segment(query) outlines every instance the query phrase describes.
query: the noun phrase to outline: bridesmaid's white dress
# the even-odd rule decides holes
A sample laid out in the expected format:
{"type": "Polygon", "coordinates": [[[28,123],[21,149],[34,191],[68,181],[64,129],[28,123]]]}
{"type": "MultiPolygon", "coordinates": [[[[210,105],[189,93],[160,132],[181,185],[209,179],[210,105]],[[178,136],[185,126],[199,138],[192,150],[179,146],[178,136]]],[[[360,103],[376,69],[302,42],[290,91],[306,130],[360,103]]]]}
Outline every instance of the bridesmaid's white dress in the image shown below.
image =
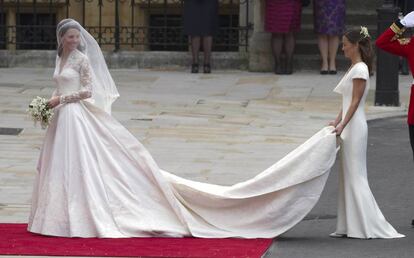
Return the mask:
{"type": "Polygon", "coordinates": [[[336,92],[342,94],[342,100],[343,120],[351,104],[353,87],[353,79],[362,79],[366,80],[366,84],[365,91],[358,107],[352,118],[341,134],[340,152],[341,162],[341,167],[339,177],[338,212],[336,232],[332,236],[345,235],[356,238],[394,238],[405,237],[395,230],[390,223],[387,222],[377,204],[368,184],[366,159],[368,134],[368,130],[365,113],[365,103],[370,84],[368,66],[363,62],[359,62],[354,65],[345,75],[334,90],[336,92]]]}
{"type": "Polygon", "coordinates": [[[61,97],[62,104],[55,108],[55,115],[47,130],[38,165],[38,171],[34,186],[28,230],[32,232],[47,235],[70,237],[91,237],[114,238],[161,236],[166,237],[176,237],[191,236],[209,238],[241,237],[246,238],[269,238],[277,236],[286,231],[302,220],[319,199],[337,152],[336,137],[332,132],[332,127],[324,128],[281,160],[251,179],[231,186],[221,186],[187,180],[162,170],[156,164],[150,154],[133,135],[111,116],[90,102],[90,97],[93,92],[91,84],[91,69],[87,57],[75,49],[70,55],[66,65],[59,72],[60,60],[58,59],[54,76],[57,86],[56,95],[61,97]]]}

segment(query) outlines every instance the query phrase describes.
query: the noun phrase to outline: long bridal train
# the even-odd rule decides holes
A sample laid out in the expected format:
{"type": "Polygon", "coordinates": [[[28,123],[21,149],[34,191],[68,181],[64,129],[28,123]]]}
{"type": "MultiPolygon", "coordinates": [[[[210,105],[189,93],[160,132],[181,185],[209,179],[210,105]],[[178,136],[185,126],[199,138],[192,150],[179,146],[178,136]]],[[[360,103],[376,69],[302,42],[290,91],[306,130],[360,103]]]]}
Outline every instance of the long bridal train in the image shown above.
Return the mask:
{"type": "Polygon", "coordinates": [[[80,101],[61,105],[56,108],[54,117],[47,131],[39,162],[33,197],[28,231],[48,235],[71,237],[106,237],[111,238],[165,236],[175,237],[188,236],[211,238],[239,237],[248,238],[270,238],[281,234],[294,226],[308,213],[319,199],[337,152],[336,137],[331,126],[324,128],[282,159],[250,180],[230,186],[222,186],[192,181],[181,178],[160,169],[149,153],[134,136],[112,117],[89,102],[80,101]]]}

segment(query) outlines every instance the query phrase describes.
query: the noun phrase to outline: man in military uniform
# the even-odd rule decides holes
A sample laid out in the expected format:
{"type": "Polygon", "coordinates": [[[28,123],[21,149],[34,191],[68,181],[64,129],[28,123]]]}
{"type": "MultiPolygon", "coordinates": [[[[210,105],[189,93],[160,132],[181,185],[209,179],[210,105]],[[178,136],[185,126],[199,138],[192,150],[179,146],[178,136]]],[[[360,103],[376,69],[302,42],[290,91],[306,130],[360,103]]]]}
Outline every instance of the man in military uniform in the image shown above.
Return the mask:
{"type": "MultiPolygon", "coordinates": [[[[400,15],[405,15],[412,11],[414,11],[414,1],[412,0],[394,0],[394,5],[398,6],[400,9],[401,10],[400,15]]],[[[400,57],[400,64],[401,74],[406,75],[410,74],[409,73],[408,68],[408,64],[406,59],[402,57],[400,57]]],[[[401,18],[403,17],[398,17],[401,18]]]]}
{"type": "MultiPolygon", "coordinates": [[[[403,38],[402,35],[406,28],[414,28],[414,10],[405,16],[400,20],[398,20],[391,25],[384,33],[380,35],[376,41],[376,45],[383,50],[393,54],[407,58],[412,73],[414,76],[414,41],[413,37],[409,38],[403,38]]],[[[408,122],[410,141],[414,156],[414,84],[411,84],[411,90],[410,99],[407,122],[408,122]]],[[[411,224],[414,226],[414,219],[411,224]]]]}

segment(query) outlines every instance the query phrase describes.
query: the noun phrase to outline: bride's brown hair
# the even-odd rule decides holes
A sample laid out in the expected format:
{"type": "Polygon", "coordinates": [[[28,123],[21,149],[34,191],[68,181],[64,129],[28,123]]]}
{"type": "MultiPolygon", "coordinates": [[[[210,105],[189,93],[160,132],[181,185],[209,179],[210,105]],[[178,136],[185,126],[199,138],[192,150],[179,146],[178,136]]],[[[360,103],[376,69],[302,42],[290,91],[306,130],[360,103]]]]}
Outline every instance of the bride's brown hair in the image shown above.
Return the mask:
{"type": "Polygon", "coordinates": [[[370,76],[372,74],[373,64],[374,53],[370,37],[367,30],[365,32],[362,26],[361,28],[351,29],[345,32],[343,36],[347,38],[351,44],[358,44],[359,53],[360,53],[362,61],[368,66],[370,76]]]}

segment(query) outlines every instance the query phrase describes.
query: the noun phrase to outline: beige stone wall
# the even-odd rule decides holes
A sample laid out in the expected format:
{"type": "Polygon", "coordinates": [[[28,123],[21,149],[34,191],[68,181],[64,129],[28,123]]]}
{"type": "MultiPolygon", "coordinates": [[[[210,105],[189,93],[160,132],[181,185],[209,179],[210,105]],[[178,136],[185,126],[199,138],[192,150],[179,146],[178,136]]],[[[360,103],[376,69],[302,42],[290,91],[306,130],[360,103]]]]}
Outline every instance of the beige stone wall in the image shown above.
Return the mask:
{"type": "MultiPolygon", "coordinates": [[[[85,18],[83,21],[83,3],[71,0],[68,10],[64,0],[60,0],[61,3],[55,4],[49,9],[49,0],[37,0],[36,11],[39,13],[47,13],[51,12],[56,14],[56,23],[65,18],[68,11],[70,17],[89,27],[94,26],[98,27],[101,21],[103,39],[111,40],[112,44],[106,44],[102,42],[102,49],[109,51],[114,50],[114,31],[104,27],[107,26],[113,27],[115,24],[115,2],[110,2],[107,0],[103,0],[103,5],[101,9],[102,16],[100,22],[100,9],[98,5],[98,0],[94,0],[91,2],[85,1],[85,18]]],[[[135,26],[135,36],[139,39],[132,45],[121,45],[121,50],[126,50],[143,51],[148,50],[147,43],[147,31],[143,29],[137,30],[136,28],[148,27],[149,16],[153,14],[164,14],[164,0],[152,1],[150,10],[146,1],[142,0],[136,0],[133,9],[130,1],[119,1],[119,9],[120,13],[119,18],[120,26],[135,26]],[[132,24],[132,9],[134,15],[134,19],[132,24]]],[[[246,26],[246,5],[234,1],[226,1],[220,5],[220,14],[240,14],[239,22],[241,26],[246,26]]],[[[7,26],[16,26],[16,1],[5,0],[7,15],[7,26]]],[[[179,15],[182,13],[181,2],[176,0],[169,0],[168,5],[167,14],[174,14],[179,15]]],[[[32,0],[20,0],[20,13],[32,13],[33,9],[32,0]]],[[[250,5],[249,20],[253,23],[253,4],[250,5]]],[[[126,38],[130,36],[127,31],[121,31],[121,38],[126,38]]],[[[99,30],[92,31],[94,37],[98,38],[99,30]]],[[[15,45],[12,44],[8,46],[9,50],[15,50],[15,45]]],[[[246,48],[241,46],[240,51],[245,52],[246,48]]],[[[9,37],[15,37],[14,33],[10,33],[9,37]]],[[[251,4],[257,0],[250,0],[251,4]]]]}

